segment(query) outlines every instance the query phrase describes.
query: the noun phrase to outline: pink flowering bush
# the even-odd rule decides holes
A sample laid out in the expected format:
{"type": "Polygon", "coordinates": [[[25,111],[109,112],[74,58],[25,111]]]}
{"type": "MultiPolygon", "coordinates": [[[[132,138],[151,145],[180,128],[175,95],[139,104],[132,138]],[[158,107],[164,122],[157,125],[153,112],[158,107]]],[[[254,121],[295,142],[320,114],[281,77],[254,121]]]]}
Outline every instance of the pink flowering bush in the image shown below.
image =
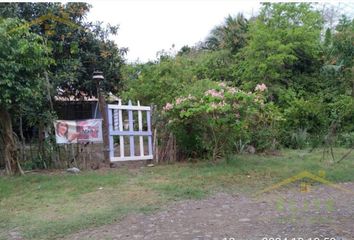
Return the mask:
{"type": "MultiPolygon", "coordinates": [[[[188,152],[196,152],[205,153],[214,160],[228,152],[232,151],[236,140],[242,138],[251,138],[253,127],[259,131],[259,127],[263,127],[266,129],[273,123],[281,119],[277,114],[277,109],[270,107],[272,104],[266,102],[263,93],[267,86],[261,84],[254,92],[246,92],[235,87],[231,87],[224,83],[219,83],[212,86],[206,90],[200,89],[194,96],[190,94],[186,97],[180,96],[172,103],[167,103],[164,109],[164,116],[170,120],[168,125],[176,135],[180,146],[189,143],[184,149],[188,152]]],[[[252,139],[247,139],[250,143],[252,139]]]]}

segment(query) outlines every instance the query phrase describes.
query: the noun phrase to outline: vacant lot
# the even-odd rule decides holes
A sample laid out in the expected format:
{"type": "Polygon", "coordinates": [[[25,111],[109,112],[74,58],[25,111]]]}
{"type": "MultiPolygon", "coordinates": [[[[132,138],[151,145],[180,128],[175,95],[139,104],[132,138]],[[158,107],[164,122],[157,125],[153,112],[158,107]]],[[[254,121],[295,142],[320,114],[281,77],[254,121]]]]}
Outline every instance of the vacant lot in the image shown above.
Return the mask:
{"type": "MultiPolygon", "coordinates": [[[[103,170],[72,175],[63,172],[35,173],[22,177],[1,177],[0,182],[0,239],[50,239],[64,237],[74,238],[73,233],[79,232],[76,237],[89,237],[92,232],[84,229],[92,229],[100,234],[98,226],[105,225],[118,227],[136,219],[143,223],[151,216],[151,224],[163,221],[158,217],[170,208],[172,215],[166,214],[163,220],[167,222],[181,210],[190,213],[193,217],[196,211],[203,212],[200,216],[207,222],[208,216],[215,217],[220,216],[219,210],[225,205],[225,212],[229,212],[235,219],[232,223],[226,218],[214,226],[225,226],[225,229],[216,228],[219,234],[224,233],[233,238],[231,230],[238,221],[243,224],[250,224],[250,230],[253,224],[260,224],[252,216],[248,216],[245,212],[226,209],[237,201],[241,204],[235,209],[253,209],[254,205],[249,199],[253,198],[254,193],[304,170],[316,174],[326,172],[325,179],[335,182],[347,182],[354,181],[354,153],[350,155],[340,163],[334,163],[329,160],[330,156],[326,154],[323,160],[323,150],[317,150],[310,153],[306,150],[300,151],[291,151],[287,150],[276,156],[247,155],[230,157],[218,163],[205,162],[197,163],[183,163],[146,168],[132,169],[119,169],[103,170]],[[184,199],[193,199],[186,202],[184,201],[175,204],[171,202],[184,199]],[[195,210],[191,210],[186,207],[191,203],[191,207],[196,206],[195,210]],[[210,200],[210,215],[206,212],[210,200]],[[225,204],[218,205],[225,198],[225,204]],[[239,215],[232,215],[233,212],[239,212],[239,215]],[[123,217],[129,215],[119,224],[123,217]]],[[[335,221],[343,221],[352,224],[349,220],[354,216],[348,209],[349,215],[340,215],[335,221]]],[[[258,200],[254,203],[272,204],[272,193],[266,193],[264,200],[258,200]]],[[[179,219],[189,219],[190,227],[192,222],[198,223],[198,217],[191,218],[181,212],[179,219]]],[[[349,197],[344,202],[336,201],[337,206],[354,205],[349,197]]],[[[345,153],[346,149],[336,149],[335,154],[337,158],[345,153]]],[[[143,235],[137,230],[131,229],[128,234],[143,235]]],[[[331,189],[329,194],[347,194],[331,189]]],[[[290,190],[290,193],[284,192],[285,196],[292,196],[296,190],[290,190]]],[[[112,229],[112,235],[107,235],[107,239],[115,238],[115,233],[112,229]]],[[[198,237],[203,233],[194,232],[192,236],[198,237]]],[[[176,223],[176,235],[181,234],[176,223]]],[[[319,185],[314,182],[308,181],[309,185],[319,185]]],[[[267,220],[266,215],[259,219],[267,220]]],[[[214,232],[213,228],[208,227],[209,231],[214,232]]],[[[317,199],[310,194],[310,199],[317,199]]],[[[342,200],[344,195],[337,195],[342,200]]],[[[312,186],[316,189],[322,187],[312,186]]],[[[349,184],[349,188],[354,188],[349,184]]],[[[130,222],[134,226],[139,226],[130,222]]]]}

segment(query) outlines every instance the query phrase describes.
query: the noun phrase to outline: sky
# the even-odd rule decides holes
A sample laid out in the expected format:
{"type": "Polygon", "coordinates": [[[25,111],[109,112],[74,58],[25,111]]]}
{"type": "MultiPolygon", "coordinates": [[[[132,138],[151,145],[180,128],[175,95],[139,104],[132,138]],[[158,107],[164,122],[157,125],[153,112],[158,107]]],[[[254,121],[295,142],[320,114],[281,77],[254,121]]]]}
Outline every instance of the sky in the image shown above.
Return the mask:
{"type": "Polygon", "coordinates": [[[224,18],[229,15],[236,16],[240,11],[247,17],[256,15],[259,9],[260,3],[256,1],[216,0],[144,0],[118,0],[114,1],[101,1],[89,2],[93,7],[88,16],[88,21],[101,21],[114,25],[119,24],[120,27],[117,35],[112,38],[119,47],[127,47],[129,50],[126,56],[127,62],[133,62],[138,61],[142,63],[151,60],[155,60],[157,52],[163,50],[175,52],[185,45],[192,46],[206,38],[211,29],[215,26],[223,23],[224,18]]]}

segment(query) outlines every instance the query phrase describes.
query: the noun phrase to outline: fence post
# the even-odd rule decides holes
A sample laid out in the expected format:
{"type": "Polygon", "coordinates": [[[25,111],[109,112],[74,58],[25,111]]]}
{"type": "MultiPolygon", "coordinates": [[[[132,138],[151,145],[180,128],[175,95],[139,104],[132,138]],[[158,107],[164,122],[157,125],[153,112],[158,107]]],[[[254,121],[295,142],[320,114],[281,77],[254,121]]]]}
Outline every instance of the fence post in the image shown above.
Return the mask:
{"type": "MultiPolygon", "coordinates": [[[[140,110],[138,110],[138,123],[139,131],[143,131],[142,115],[142,111],[140,110]]],[[[139,136],[140,153],[140,156],[144,156],[144,151],[143,136],[139,136]]],[[[138,101],[138,105],[140,108],[140,101],[138,101]]]]}
{"type": "MultiPolygon", "coordinates": [[[[114,156],[114,140],[113,136],[109,134],[109,149],[109,153],[110,161],[114,156]]],[[[112,116],[112,110],[108,108],[107,107],[108,115],[108,123],[109,133],[112,131],[113,131],[112,116]]]]}
{"type": "MultiPolygon", "coordinates": [[[[133,112],[132,110],[128,110],[128,114],[129,128],[129,132],[132,133],[134,131],[133,124],[133,112]]],[[[135,149],[134,136],[132,135],[130,135],[129,140],[130,138],[130,155],[131,157],[135,156],[135,149]]],[[[127,105],[132,106],[132,103],[130,99],[127,105]]]]}
{"type": "MultiPolygon", "coordinates": [[[[148,132],[151,132],[151,110],[150,110],[146,112],[147,114],[147,127],[148,132]]],[[[152,155],[152,137],[150,134],[148,137],[148,155],[152,155]]]]}
{"type": "MultiPolygon", "coordinates": [[[[120,151],[120,157],[124,157],[125,156],[124,151],[124,138],[121,134],[119,137],[120,151]]],[[[118,117],[119,121],[118,128],[119,126],[119,131],[123,131],[123,118],[122,109],[119,109],[118,112],[118,117]]],[[[118,105],[121,106],[122,104],[121,105],[121,100],[119,100],[118,105]]]]}

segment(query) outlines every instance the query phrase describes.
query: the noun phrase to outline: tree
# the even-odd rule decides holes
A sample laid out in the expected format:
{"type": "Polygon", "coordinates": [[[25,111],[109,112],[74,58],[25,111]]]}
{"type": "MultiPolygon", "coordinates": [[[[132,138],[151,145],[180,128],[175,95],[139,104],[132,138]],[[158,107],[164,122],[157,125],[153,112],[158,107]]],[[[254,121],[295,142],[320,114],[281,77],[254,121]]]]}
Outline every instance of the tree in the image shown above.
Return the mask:
{"type": "Polygon", "coordinates": [[[43,38],[37,34],[31,33],[28,29],[19,27],[25,23],[16,19],[0,19],[0,60],[0,122],[2,137],[5,144],[4,154],[7,173],[21,173],[21,168],[17,156],[17,150],[13,134],[12,123],[12,114],[16,113],[23,103],[41,101],[45,83],[43,80],[43,74],[51,61],[47,56],[49,50],[44,43],[43,38]]]}
{"type": "MultiPolygon", "coordinates": [[[[92,95],[97,95],[96,86],[91,80],[93,72],[98,69],[104,72],[105,77],[104,88],[107,91],[117,92],[121,85],[121,68],[124,64],[124,55],[128,49],[118,47],[115,42],[109,39],[111,35],[116,35],[118,30],[118,26],[109,26],[105,27],[100,23],[85,22],[85,18],[91,7],[88,3],[69,3],[65,4],[57,3],[0,3],[0,15],[4,17],[16,17],[28,21],[32,31],[42,36],[51,48],[53,57],[55,64],[51,65],[48,73],[50,82],[54,90],[59,88],[64,90],[65,95],[72,96],[80,98],[82,93],[92,95]]],[[[54,92],[53,95],[58,93],[54,92]]]]}
{"type": "Polygon", "coordinates": [[[240,49],[246,45],[248,26],[248,22],[246,18],[242,14],[238,14],[236,18],[235,18],[230,15],[226,17],[223,24],[214,28],[206,39],[205,44],[207,49],[215,50],[226,49],[231,51],[232,53],[236,53],[240,49]]]}
{"type": "MultiPolygon", "coordinates": [[[[100,23],[85,22],[85,18],[91,7],[88,3],[69,3],[65,4],[57,3],[0,3],[0,15],[5,18],[17,18],[26,20],[19,28],[28,30],[42,37],[44,42],[51,50],[51,55],[54,62],[44,72],[47,87],[43,90],[47,96],[40,102],[30,103],[34,106],[21,106],[27,110],[21,112],[25,122],[35,125],[39,128],[39,150],[43,150],[44,139],[41,134],[45,127],[52,126],[51,121],[54,115],[52,104],[54,96],[73,97],[80,99],[84,96],[97,96],[97,88],[96,83],[92,81],[92,75],[95,70],[100,70],[104,72],[105,79],[100,85],[104,92],[117,92],[121,86],[121,69],[124,64],[124,55],[128,49],[118,47],[116,43],[110,39],[110,35],[116,35],[118,30],[118,26],[104,26],[100,23]]],[[[45,151],[39,151],[42,158],[46,158],[45,151]]],[[[18,116],[12,116],[13,120],[18,116]]]]}
{"type": "Polygon", "coordinates": [[[286,88],[291,86],[298,88],[311,86],[308,81],[309,79],[303,76],[314,74],[319,68],[320,38],[320,34],[322,27],[322,18],[318,11],[312,10],[311,5],[304,3],[264,3],[259,16],[255,21],[250,24],[248,45],[238,54],[239,64],[237,67],[238,76],[243,80],[245,86],[252,89],[257,83],[262,82],[266,83],[270,91],[271,97],[276,98],[279,93],[279,88],[286,88]]]}
{"type": "Polygon", "coordinates": [[[336,28],[336,31],[333,37],[333,49],[334,61],[336,65],[340,67],[345,81],[351,85],[351,94],[354,99],[354,47],[353,43],[354,35],[354,18],[351,19],[344,15],[343,15],[338,24],[336,28]]]}

